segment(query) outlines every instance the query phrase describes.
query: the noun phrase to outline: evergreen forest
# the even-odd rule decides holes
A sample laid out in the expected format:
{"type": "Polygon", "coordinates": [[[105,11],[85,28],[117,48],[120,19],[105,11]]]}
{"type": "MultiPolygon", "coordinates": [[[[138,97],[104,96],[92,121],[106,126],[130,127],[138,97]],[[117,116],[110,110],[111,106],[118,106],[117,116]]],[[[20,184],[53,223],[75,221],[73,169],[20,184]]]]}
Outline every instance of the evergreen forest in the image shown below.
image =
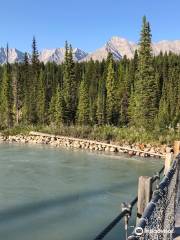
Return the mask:
{"type": "MultiPolygon", "coordinates": [[[[115,61],[111,52],[106,59],[101,62],[91,60],[87,62],[74,62],[73,57],[72,45],[67,42],[65,44],[65,59],[62,64],[50,63],[46,64],[39,62],[39,55],[35,38],[33,37],[31,58],[25,52],[24,61],[20,63],[9,64],[8,62],[0,67],[0,130],[5,131],[11,129],[30,126],[42,128],[48,126],[52,129],[66,129],[69,135],[74,135],[73,130],[83,131],[81,130],[92,132],[94,128],[99,129],[109,129],[107,139],[113,138],[113,129],[128,131],[135,128],[137,132],[146,133],[169,131],[179,131],[180,115],[180,56],[173,53],[161,53],[157,56],[153,56],[151,45],[151,27],[145,16],[143,18],[138,50],[135,53],[133,59],[128,59],[125,55],[121,61],[115,61]]],[[[88,134],[83,133],[85,138],[88,134]]]]}

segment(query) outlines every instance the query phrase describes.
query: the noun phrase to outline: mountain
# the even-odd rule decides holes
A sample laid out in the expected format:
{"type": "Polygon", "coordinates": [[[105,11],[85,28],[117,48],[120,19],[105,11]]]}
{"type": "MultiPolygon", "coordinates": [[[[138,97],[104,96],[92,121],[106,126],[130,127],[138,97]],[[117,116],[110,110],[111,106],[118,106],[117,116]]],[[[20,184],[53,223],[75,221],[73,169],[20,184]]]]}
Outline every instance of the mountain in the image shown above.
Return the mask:
{"type": "MultiPolygon", "coordinates": [[[[24,57],[24,53],[14,48],[10,49],[9,50],[9,55],[8,60],[9,58],[9,63],[12,63],[19,62],[23,61],[24,57]]],[[[6,48],[2,48],[1,46],[0,51],[0,64],[2,64],[6,63],[7,59],[7,53],[6,48]]]]}
{"type": "Polygon", "coordinates": [[[88,55],[88,56],[81,60],[82,61],[88,61],[91,59],[101,61],[107,58],[109,52],[111,52],[113,55],[115,60],[120,60],[125,54],[128,58],[132,58],[134,54],[134,52],[137,47],[138,46],[134,43],[127,40],[123,38],[117,37],[112,37],[102,48],[98,49],[94,52],[88,55]]]}
{"type": "MultiPolygon", "coordinates": [[[[64,61],[65,49],[63,48],[58,48],[56,49],[45,49],[41,52],[39,56],[39,60],[45,63],[50,62],[55,62],[59,64],[63,62],[64,61]]],[[[9,58],[8,56],[9,63],[22,62],[24,59],[24,53],[14,48],[10,49],[9,50],[9,58]]],[[[73,56],[75,61],[79,61],[89,55],[82,50],[78,48],[74,48],[76,49],[73,49],[73,56]]],[[[0,50],[0,64],[2,64],[6,63],[7,59],[7,53],[6,48],[1,47],[0,50]]],[[[31,55],[29,54],[28,54],[30,59],[31,55]]]]}
{"type": "MultiPolygon", "coordinates": [[[[50,62],[55,62],[59,64],[63,62],[64,60],[65,53],[65,49],[63,48],[57,48],[55,49],[46,49],[41,52],[39,56],[39,59],[40,61],[45,63],[50,62]]],[[[89,55],[82,50],[78,48],[74,48],[76,49],[73,49],[73,57],[75,61],[79,61],[89,55]]]]}
{"type": "MultiPolygon", "coordinates": [[[[138,49],[138,44],[127,40],[127,39],[115,36],[114,36],[102,47],[89,54],[85,52],[79,48],[73,48],[73,54],[74,60],[79,62],[88,61],[91,59],[101,61],[107,58],[109,52],[112,53],[115,60],[121,60],[125,54],[129,59],[133,58],[135,50],[138,49]]],[[[180,55],[180,40],[170,41],[164,40],[156,43],[152,43],[153,53],[154,55],[158,55],[162,51],[163,53],[168,52],[172,52],[180,55]]],[[[45,63],[50,62],[56,62],[58,65],[64,61],[65,49],[63,48],[56,48],[54,49],[45,49],[40,53],[39,57],[40,61],[45,63]]],[[[24,58],[24,53],[14,48],[9,50],[9,62],[11,63],[18,62],[22,62],[24,58]]],[[[4,64],[7,60],[6,48],[0,48],[0,64],[4,64]]],[[[30,58],[30,53],[29,56],[30,58]]]]}
{"type": "Polygon", "coordinates": [[[170,41],[164,40],[162,41],[161,41],[157,43],[153,43],[153,47],[152,45],[153,49],[154,55],[158,55],[162,50],[163,53],[168,52],[172,52],[178,54],[180,54],[180,40],[170,41]]]}
{"type": "MultiPolygon", "coordinates": [[[[138,49],[138,44],[135,43],[127,40],[123,38],[117,37],[115,36],[110,39],[103,47],[88,55],[88,56],[81,60],[82,61],[89,61],[90,59],[102,61],[102,60],[107,58],[109,52],[111,52],[112,53],[115,60],[120,60],[122,57],[126,55],[129,59],[133,58],[136,49],[138,49]]],[[[172,52],[178,54],[180,54],[180,40],[172,41],[162,40],[164,41],[161,41],[156,43],[152,43],[153,54],[156,56],[157,55],[161,52],[165,53],[166,52],[172,52]]]]}

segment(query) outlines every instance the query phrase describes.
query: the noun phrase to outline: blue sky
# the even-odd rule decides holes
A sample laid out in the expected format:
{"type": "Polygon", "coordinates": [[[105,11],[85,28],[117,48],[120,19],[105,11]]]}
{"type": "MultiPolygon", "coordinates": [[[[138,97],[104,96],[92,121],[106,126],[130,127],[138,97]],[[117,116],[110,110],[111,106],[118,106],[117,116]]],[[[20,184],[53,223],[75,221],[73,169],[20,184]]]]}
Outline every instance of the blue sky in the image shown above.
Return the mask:
{"type": "Polygon", "coordinates": [[[180,39],[180,13],[180,0],[102,0],[17,0],[0,0],[0,45],[5,46],[7,41],[11,47],[15,47],[23,51],[29,51],[31,47],[32,36],[35,35],[37,40],[39,49],[61,47],[63,46],[66,39],[75,47],[79,47],[87,51],[92,51],[101,46],[112,36],[120,36],[136,42],[138,41],[141,24],[142,16],[146,15],[151,25],[153,37],[153,41],[158,41],[164,39],[180,39]]]}

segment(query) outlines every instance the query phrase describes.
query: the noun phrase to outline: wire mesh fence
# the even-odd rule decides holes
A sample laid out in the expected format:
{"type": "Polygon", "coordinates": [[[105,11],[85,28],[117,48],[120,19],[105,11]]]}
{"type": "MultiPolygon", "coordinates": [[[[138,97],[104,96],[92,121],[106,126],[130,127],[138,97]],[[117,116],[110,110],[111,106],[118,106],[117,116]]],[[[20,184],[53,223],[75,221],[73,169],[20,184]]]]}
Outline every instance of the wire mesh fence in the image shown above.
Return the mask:
{"type": "Polygon", "coordinates": [[[179,154],[175,160],[171,168],[167,174],[160,183],[158,189],[154,193],[151,201],[147,206],[141,219],[139,223],[135,229],[132,234],[128,239],[131,240],[139,239],[140,240],[169,240],[173,239],[174,228],[175,214],[175,210],[177,203],[177,185],[179,172],[180,156],[179,154]]]}

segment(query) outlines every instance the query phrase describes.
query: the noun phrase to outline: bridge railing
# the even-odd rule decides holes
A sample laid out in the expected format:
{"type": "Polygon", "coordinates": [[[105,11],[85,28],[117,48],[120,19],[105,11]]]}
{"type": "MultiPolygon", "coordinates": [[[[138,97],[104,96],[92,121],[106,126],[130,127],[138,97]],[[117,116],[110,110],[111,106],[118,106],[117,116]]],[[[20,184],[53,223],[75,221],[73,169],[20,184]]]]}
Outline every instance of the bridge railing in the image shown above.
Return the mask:
{"type": "Polygon", "coordinates": [[[180,164],[180,153],[174,161],[172,166],[169,171],[164,177],[160,183],[158,189],[154,191],[153,196],[151,200],[147,206],[138,224],[134,230],[132,234],[127,240],[152,240],[156,239],[161,240],[169,240],[173,239],[175,211],[176,204],[177,184],[178,177],[180,164]]]}
{"type": "MultiPolygon", "coordinates": [[[[129,219],[131,216],[133,207],[135,206],[138,200],[138,196],[136,196],[131,202],[127,204],[128,203],[123,203],[122,206],[122,211],[117,217],[112,220],[112,222],[107,225],[94,239],[95,240],[101,240],[105,238],[108,233],[112,231],[115,226],[123,219],[125,223],[125,227],[126,237],[127,240],[128,227],[128,223],[129,219]]],[[[161,175],[162,174],[164,170],[164,165],[160,170],[160,171],[155,174],[152,178],[152,184],[157,184],[157,180],[159,180],[161,175]]]]}

